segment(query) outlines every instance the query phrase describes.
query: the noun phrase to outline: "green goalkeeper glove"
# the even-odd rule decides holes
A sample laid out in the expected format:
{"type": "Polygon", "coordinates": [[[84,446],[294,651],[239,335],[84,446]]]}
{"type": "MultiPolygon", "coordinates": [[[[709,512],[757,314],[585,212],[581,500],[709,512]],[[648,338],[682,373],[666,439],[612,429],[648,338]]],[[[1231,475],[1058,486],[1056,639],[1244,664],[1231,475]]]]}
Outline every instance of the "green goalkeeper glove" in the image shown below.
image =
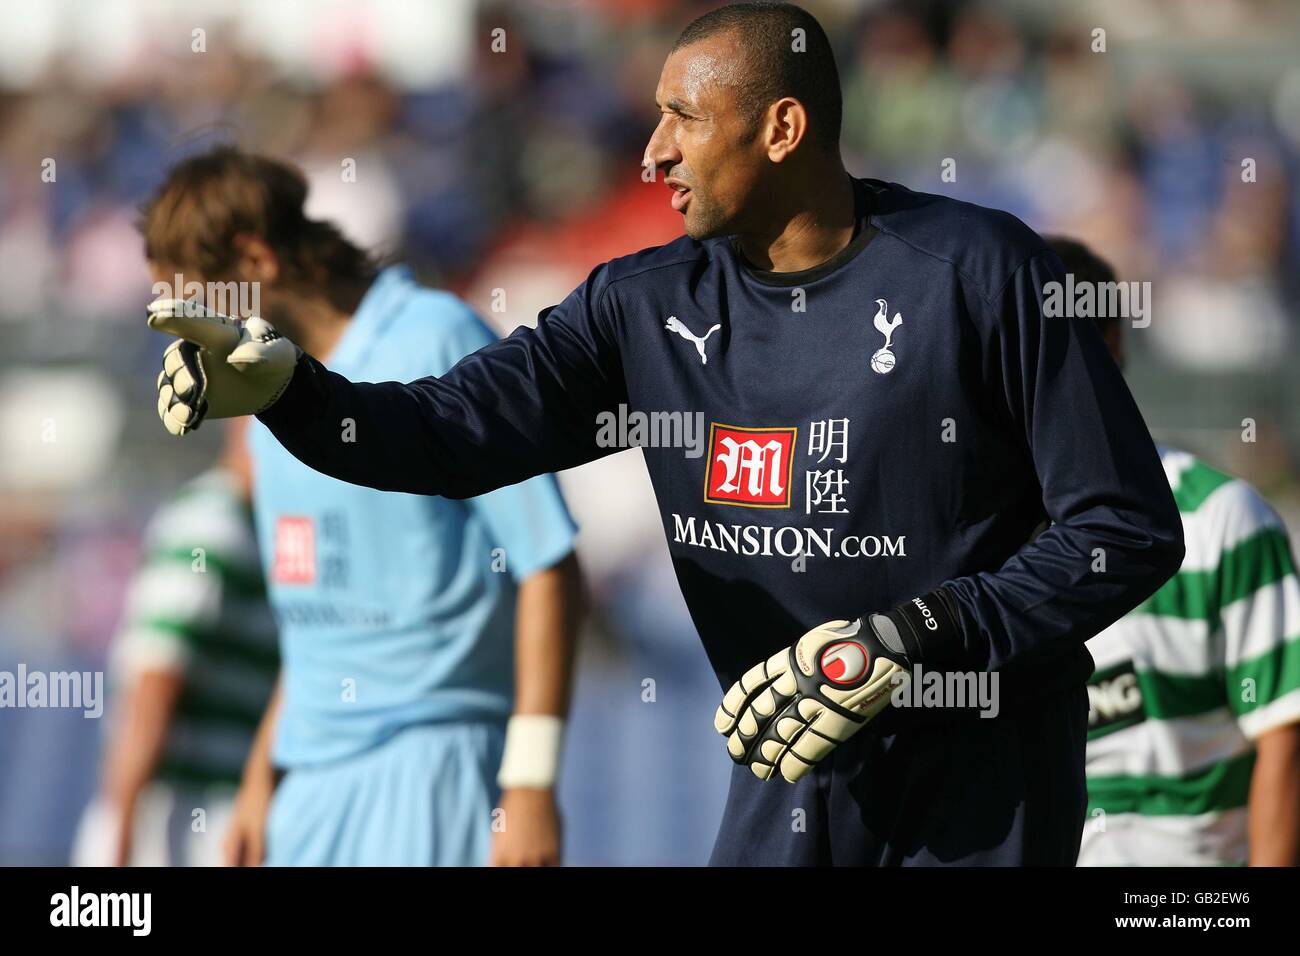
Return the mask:
{"type": "Polygon", "coordinates": [[[149,327],[179,337],[163,353],[163,368],[157,379],[159,416],[170,433],[180,437],[198,428],[206,418],[224,418],[258,414],[278,400],[292,378],[301,350],[258,316],[243,322],[214,312],[194,301],[159,299],[148,306],[149,327]]]}

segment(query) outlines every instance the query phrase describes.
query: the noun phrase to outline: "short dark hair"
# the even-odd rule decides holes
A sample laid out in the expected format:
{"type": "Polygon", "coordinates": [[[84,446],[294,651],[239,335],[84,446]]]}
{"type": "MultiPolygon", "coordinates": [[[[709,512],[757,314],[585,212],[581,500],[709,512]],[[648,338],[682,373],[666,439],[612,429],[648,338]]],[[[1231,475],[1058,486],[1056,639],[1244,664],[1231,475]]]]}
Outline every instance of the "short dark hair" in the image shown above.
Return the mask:
{"type": "MultiPolygon", "coordinates": [[[[1117,276],[1113,267],[1084,244],[1074,239],[1062,236],[1048,236],[1043,238],[1048,246],[1062,261],[1066,272],[1073,275],[1075,283],[1088,282],[1095,288],[1104,283],[1111,283],[1117,281],[1117,276]]],[[[1110,325],[1119,322],[1118,315],[1095,316],[1094,321],[1100,331],[1105,331],[1110,325]]]]}
{"type": "Polygon", "coordinates": [[[839,76],[829,38],[815,17],[795,4],[780,2],[742,2],[716,8],[691,22],[679,36],[672,49],[676,51],[710,37],[733,30],[739,35],[746,62],[738,91],[741,107],[755,125],[765,109],[774,101],[786,95],[796,98],[809,112],[812,137],[826,150],[838,149],[843,111],[839,76]],[[802,31],[803,46],[797,53],[794,47],[795,30],[802,31]]]}

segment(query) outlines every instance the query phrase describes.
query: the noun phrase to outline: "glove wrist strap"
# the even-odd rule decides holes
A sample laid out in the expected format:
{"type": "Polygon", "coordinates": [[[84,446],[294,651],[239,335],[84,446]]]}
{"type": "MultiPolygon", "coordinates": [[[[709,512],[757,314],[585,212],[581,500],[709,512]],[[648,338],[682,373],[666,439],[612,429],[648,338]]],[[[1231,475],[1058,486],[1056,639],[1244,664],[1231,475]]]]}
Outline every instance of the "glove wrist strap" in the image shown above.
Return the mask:
{"type": "Polygon", "coordinates": [[[306,353],[300,351],[293,373],[278,396],[267,406],[257,413],[259,420],[272,429],[281,428],[292,430],[314,420],[326,406],[327,396],[322,380],[325,369],[306,353]]]}
{"type": "Polygon", "coordinates": [[[946,589],[941,587],[887,611],[869,614],[862,620],[886,649],[905,658],[909,665],[923,663],[932,667],[942,667],[960,661],[964,655],[964,642],[954,599],[946,589]]]}

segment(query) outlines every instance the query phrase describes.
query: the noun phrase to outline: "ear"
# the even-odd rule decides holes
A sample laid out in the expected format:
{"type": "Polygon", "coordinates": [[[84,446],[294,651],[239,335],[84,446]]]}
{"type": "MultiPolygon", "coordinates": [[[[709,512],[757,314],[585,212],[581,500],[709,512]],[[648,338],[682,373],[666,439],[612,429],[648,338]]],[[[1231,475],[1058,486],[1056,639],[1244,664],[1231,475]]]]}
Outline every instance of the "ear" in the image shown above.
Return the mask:
{"type": "Polygon", "coordinates": [[[769,107],[764,126],[765,143],[769,160],[775,162],[785,161],[800,145],[806,136],[808,129],[808,113],[803,104],[791,97],[783,97],[775,102],[769,107]]]}
{"type": "Polygon", "coordinates": [[[236,272],[240,280],[272,284],[277,280],[280,269],[277,255],[261,237],[251,234],[241,234],[235,237],[234,244],[237,253],[236,272]]]}

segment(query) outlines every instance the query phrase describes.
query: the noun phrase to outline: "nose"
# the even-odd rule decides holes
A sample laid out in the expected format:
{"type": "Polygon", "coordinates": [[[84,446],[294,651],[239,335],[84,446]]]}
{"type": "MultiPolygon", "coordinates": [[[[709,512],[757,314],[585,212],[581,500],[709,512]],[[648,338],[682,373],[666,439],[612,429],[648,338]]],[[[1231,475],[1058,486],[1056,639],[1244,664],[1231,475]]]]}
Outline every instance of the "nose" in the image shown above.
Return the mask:
{"type": "Polygon", "coordinates": [[[671,117],[664,114],[651,136],[643,156],[642,164],[643,168],[653,167],[656,172],[663,170],[665,177],[670,168],[682,162],[682,155],[671,134],[671,117]]]}

